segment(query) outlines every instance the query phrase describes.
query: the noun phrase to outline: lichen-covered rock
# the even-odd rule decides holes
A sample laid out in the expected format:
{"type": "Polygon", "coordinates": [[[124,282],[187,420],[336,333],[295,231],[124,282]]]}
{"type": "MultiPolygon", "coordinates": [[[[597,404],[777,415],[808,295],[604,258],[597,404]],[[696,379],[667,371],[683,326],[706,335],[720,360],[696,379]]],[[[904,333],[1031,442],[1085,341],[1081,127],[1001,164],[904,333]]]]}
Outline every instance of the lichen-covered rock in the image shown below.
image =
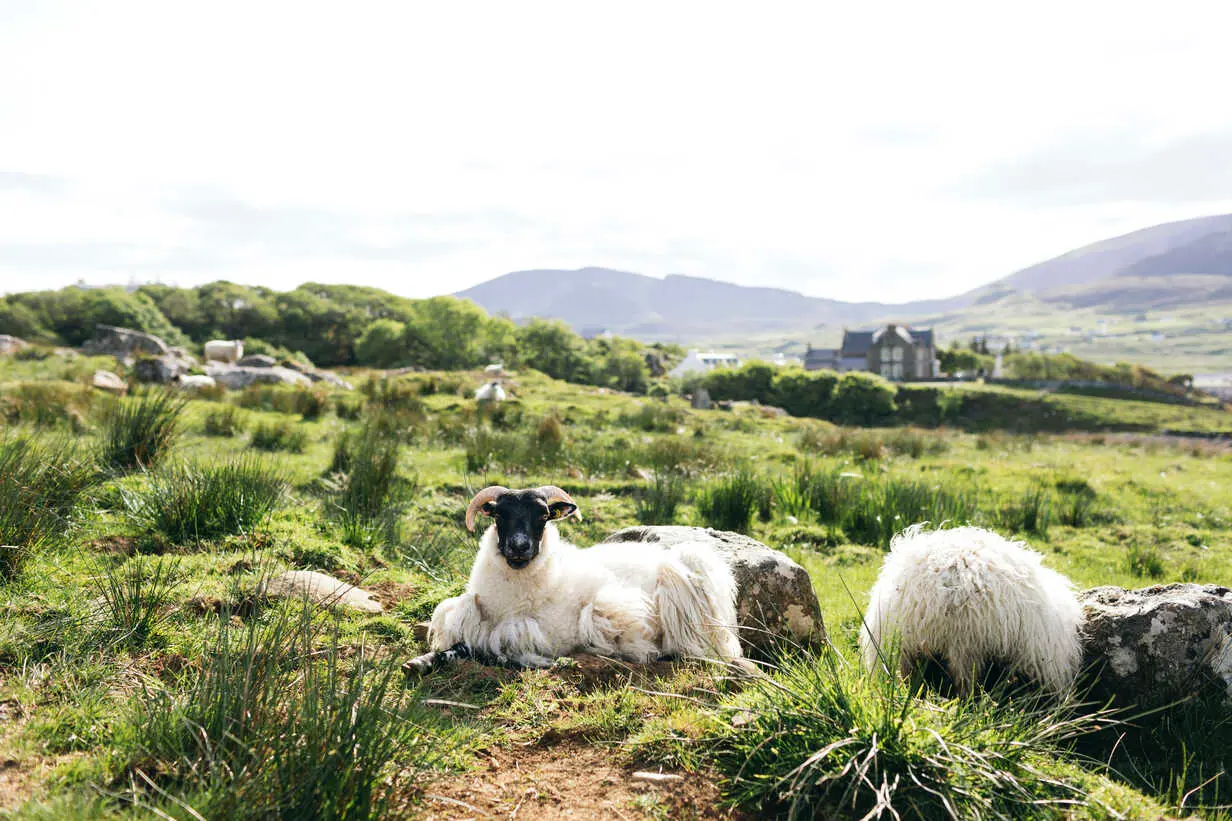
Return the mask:
{"type": "Polygon", "coordinates": [[[746,655],[752,658],[770,658],[782,646],[818,647],[825,641],[826,635],[820,607],[807,571],[782,553],[744,535],[715,529],[678,526],[640,526],[622,529],[605,539],[606,543],[621,542],[659,543],[667,547],[686,541],[703,541],[711,544],[729,560],[738,587],[737,606],[741,640],[746,655]]]}
{"type": "Polygon", "coordinates": [[[1093,588],[1078,594],[1086,616],[1083,630],[1084,668],[1091,689],[1088,698],[1101,702],[1115,696],[1119,703],[1144,708],[1162,706],[1193,695],[1232,703],[1232,589],[1213,585],[1173,584],[1130,590],[1109,586],[1093,588]]]}
{"type": "Polygon", "coordinates": [[[269,598],[305,598],[323,606],[337,606],[349,608],[365,613],[378,614],[383,611],[382,605],[372,597],[371,593],[323,573],[312,571],[295,570],[283,573],[268,580],[259,589],[259,594],[269,598]]]}
{"type": "Polygon", "coordinates": [[[257,383],[268,384],[311,385],[311,381],[302,374],[284,367],[256,367],[232,366],[211,362],[206,367],[207,374],[229,390],[241,390],[257,383]]]}
{"type": "Polygon", "coordinates": [[[98,324],[93,339],[87,341],[82,347],[84,353],[111,355],[125,364],[131,366],[138,355],[154,357],[164,357],[171,353],[165,342],[158,336],[127,328],[98,324]]]}
{"type": "Polygon", "coordinates": [[[94,388],[118,395],[123,395],[127,393],[128,385],[121,377],[114,373],[106,370],[99,369],[94,372],[91,383],[94,388]]]}
{"type": "Polygon", "coordinates": [[[0,334],[0,355],[12,354],[27,347],[29,343],[22,339],[8,334],[0,334]]]}
{"type": "Polygon", "coordinates": [[[178,377],[188,372],[190,365],[174,354],[169,354],[157,357],[137,357],[132,366],[132,375],[139,381],[149,383],[166,384],[176,381],[178,377]]]}
{"type": "Polygon", "coordinates": [[[241,358],[234,364],[243,367],[248,367],[271,368],[277,366],[278,362],[274,357],[264,354],[252,354],[241,358]]]}

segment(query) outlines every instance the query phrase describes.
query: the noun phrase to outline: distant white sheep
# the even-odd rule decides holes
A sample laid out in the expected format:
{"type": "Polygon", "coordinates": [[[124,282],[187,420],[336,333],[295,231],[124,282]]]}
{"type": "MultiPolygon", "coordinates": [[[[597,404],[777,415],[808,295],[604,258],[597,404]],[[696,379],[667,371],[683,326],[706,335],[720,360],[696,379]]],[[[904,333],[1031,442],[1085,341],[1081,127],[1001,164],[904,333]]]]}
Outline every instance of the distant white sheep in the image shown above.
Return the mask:
{"type": "Polygon", "coordinates": [[[1043,565],[1041,555],[1022,544],[976,526],[929,531],[916,524],[895,537],[872,591],[861,636],[862,655],[866,669],[875,669],[881,657],[893,670],[896,653],[899,670],[906,676],[917,663],[930,659],[941,662],[960,693],[970,694],[986,664],[1003,664],[1059,695],[1075,681],[1082,658],[1079,635],[1082,613],[1070,580],[1043,565]]]}
{"type": "Polygon", "coordinates": [[[506,398],[506,394],[499,382],[493,381],[482,386],[475,391],[475,399],[479,401],[498,402],[503,402],[506,398]]]}
{"type": "Polygon", "coordinates": [[[216,387],[216,381],[213,377],[206,375],[181,374],[178,379],[178,384],[181,389],[190,390],[199,390],[205,388],[212,388],[216,387]]]}
{"type": "Polygon", "coordinates": [[[215,361],[233,364],[243,357],[243,340],[209,340],[204,347],[204,357],[206,362],[215,361]]]}

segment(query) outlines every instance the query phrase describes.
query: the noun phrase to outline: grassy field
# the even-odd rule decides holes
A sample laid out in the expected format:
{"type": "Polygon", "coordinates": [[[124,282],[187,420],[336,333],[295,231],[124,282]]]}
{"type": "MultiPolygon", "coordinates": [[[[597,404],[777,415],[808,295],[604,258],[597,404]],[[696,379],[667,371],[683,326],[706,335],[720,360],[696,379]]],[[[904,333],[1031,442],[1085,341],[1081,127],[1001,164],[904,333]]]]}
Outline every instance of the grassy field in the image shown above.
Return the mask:
{"type": "Polygon", "coordinates": [[[859,674],[853,653],[860,610],[891,534],[914,521],[978,523],[1023,538],[1082,586],[1197,581],[1232,585],[1232,454],[1224,443],[1156,435],[1161,430],[1229,431],[1226,411],[1068,395],[1046,397],[1117,431],[1023,435],[913,428],[853,429],[768,414],[754,406],[708,411],[518,373],[512,400],[486,410],[469,398],[481,373],[418,373],[390,383],[353,373],[354,393],[265,388],[189,401],[154,393],[120,400],[85,389],[80,380],[112,359],[0,360],[0,543],[11,543],[0,566],[0,809],[15,818],[171,817],[178,818],[552,817],[571,809],[581,817],[669,818],[817,814],[858,818],[889,799],[902,817],[1226,817],[1228,716],[1213,714],[1099,747],[1106,718],[979,699],[951,700],[859,674]],[[632,523],[694,524],[741,530],[790,555],[811,572],[834,648],[784,663],[769,683],[748,685],[701,666],[658,664],[644,670],[564,661],[551,671],[517,671],[466,664],[406,683],[399,665],[424,649],[415,629],[440,599],[461,590],[476,543],[460,523],[469,496],[488,483],[522,487],[549,483],[569,490],[585,515],[564,534],[584,546],[632,523]],[[290,567],[319,570],[365,586],[386,606],[382,616],[322,611],[257,595],[260,580],[290,567]],[[662,787],[631,780],[634,768],[685,776],[662,787]]]}

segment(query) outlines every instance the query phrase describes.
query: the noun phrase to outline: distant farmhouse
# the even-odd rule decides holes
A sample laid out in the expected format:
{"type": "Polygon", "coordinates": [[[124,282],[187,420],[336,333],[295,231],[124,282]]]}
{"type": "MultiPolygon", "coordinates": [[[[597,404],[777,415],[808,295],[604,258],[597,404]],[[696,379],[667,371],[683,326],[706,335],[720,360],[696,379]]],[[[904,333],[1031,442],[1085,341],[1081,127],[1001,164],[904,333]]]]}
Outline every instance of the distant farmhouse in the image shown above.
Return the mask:
{"type": "Polygon", "coordinates": [[[739,367],[741,363],[740,359],[735,355],[710,351],[704,353],[694,349],[689,351],[685,357],[667,374],[672,377],[680,377],[691,374],[702,374],[719,367],[739,367]]]}
{"type": "Polygon", "coordinates": [[[841,349],[816,349],[809,346],[805,356],[805,370],[868,371],[896,381],[933,378],[937,373],[935,337],[932,329],[912,329],[898,324],[890,324],[876,331],[845,331],[841,349]]]}

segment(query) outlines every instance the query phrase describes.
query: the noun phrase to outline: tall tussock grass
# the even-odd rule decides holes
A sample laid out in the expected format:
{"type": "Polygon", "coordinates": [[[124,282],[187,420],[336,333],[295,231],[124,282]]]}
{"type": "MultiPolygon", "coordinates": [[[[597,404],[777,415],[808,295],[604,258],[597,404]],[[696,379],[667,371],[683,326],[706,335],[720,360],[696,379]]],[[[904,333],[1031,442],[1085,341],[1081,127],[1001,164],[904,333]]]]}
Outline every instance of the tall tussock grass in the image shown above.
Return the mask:
{"type": "Polygon", "coordinates": [[[754,682],[726,705],[739,717],[713,739],[719,764],[729,776],[729,798],[761,816],[807,819],[817,817],[887,819],[1060,818],[1077,805],[1089,804],[1097,811],[1095,800],[1059,776],[1076,757],[1071,751],[1074,740],[1105,724],[1100,717],[1071,717],[1064,708],[999,703],[988,695],[934,702],[918,698],[916,684],[893,676],[869,676],[840,659],[835,650],[786,662],[774,675],[754,682]]]}
{"type": "Polygon", "coordinates": [[[171,543],[178,543],[246,533],[260,525],[276,506],[282,495],[286,483],[280,471],[253,457],[244,457],[234,461],[214,464],[189,462],[172,463],[150,474],[145,486],[125,492],[124,499],[130,518],[139,526],[158,534],[171,543]]]}
{"type": "Polygon", "coordinates": [[[215,636],[192,683],[179,692],[150,688],[136,701],[117,740],[134,785],[130,799],[147,809],[162,805],[197,818],[315,818],[360,819],[387,817],[407,779],[451,753],[440,737],[427,732],[415,713],[411,693],[403,689],[398,657],[377,660],[362,649],[344,662],[338,635],[324,635],[312,607],[282,609],[269,622],[253,619],[242,627],[231,627],[228,614],[221,614],[215,636]]]}
{"type": "Polygon", "coordinates": [[[174,592],[184,577],[178,558],[162,557],[157,558],[137,555],[120,567],[105,561],[91,582],[99,601],[110,637],[115,643],[140,646],[146,643],[169,616],[169,608],[174,592]]]}
{"type": "Polygon", "coordinates": [[[740,471],[703,484],[698,489],[695,501],[698,511],[707,525],[716,529],[748,533],[755,513],[763,520],[769,520],[773,496],[773,487],[767,480],[748,471],[740,471]]]}
{"type": "Polygon", "coordinates": [[[86,417],[96,395],[88,386],[62,381],[32,381],[13,383],[0,392],[0,420],[10,425],[26,424],[41,427],[67,426],[74,434],[86,431],[86,417]]]}
{"type": "Polygon", "coordinates": [[[0,438],[0,546],[0,579],[8,579],[17,573],[28,551],[60,538],[69,527],[71,515],[81,494],[97,481],[97,470],[91,460],[81,457],[75,447],[65,439],[42,444],[28,437],[0,438]]]}
{"type": "Polygon", "coordinates": [[[188,400],[167,391],[151,389],[137,397],[120,401],[105,414],[102,430],[103,438],[99,459],[103,466],[120,471],[153,467],[169,453],[180,435],[182,429],[181,422],[188,400]]]}
{"type": "Polygon", "coordinates": [[[308,440],[308,434],[302,427],[289,421],[284,420],[276,422],[261,422],[254,428],[250,442],[250,447],[269,452],[280,451],[296,453],[301,453],[305,450],[308,440]]]}
{"type": "Polygon", "coordinates": [[[405,449],[404,445],[393,433],[397,425],[396,418],[388,413],[378,413],[368,417],[360,429],[343,432],[337,440],[329,474],[324,483],[330,491],[333,510],[341,520],[349,541],[365,541],[377,531],[394,523],[409,502],[418,484],[417,478],[408,478],[399,474],[398,466],[405,449]]]}
{"type": "Polygon", "coordinates": [[[635,516],[640,523],[646,525],[674,525],[679,505],[684,502],[686,495],[686,485],[684,477],[675,472],[659,471],[644,485],[634,492],[635,516]]]}
{"type": "Polygon", "coordinates": [[[244,428],[243,412],[231,405],[223,405],[207,411],[203,425],[203,433],[208,436],[223,437],[233,437],[243,432],[244,428]]]}

